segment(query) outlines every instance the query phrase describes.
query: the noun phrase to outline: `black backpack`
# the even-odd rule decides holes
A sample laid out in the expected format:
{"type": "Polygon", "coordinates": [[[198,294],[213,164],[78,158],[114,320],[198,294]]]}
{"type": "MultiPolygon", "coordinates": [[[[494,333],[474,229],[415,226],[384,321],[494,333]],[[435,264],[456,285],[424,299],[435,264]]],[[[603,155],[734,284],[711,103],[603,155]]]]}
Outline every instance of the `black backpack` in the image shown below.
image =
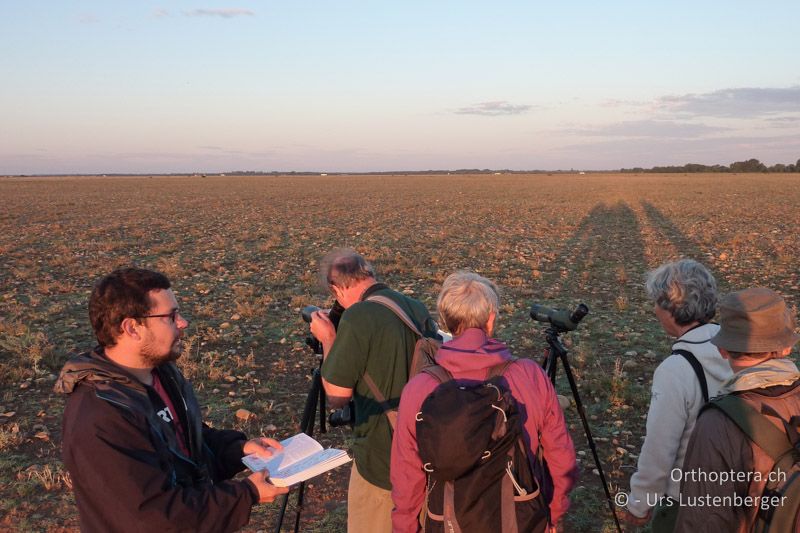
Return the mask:
{"type": "MultiPolygon", "coordinates": [[[[491,368],[487,380],[468,385],[459,384],[443,367],[433,366],[422,369],[441,383],[423,402],[416,424],[418,452],[427,475],[426,499],[422,515],[424,532],[470,533],[475,532],[508,533],[545,531],[549,521],[549,510],[528,457],[516,403],[502,376],[510,361],[491,368]]],[[[537,475],[543,472],[543,463],[538,462],[537,475]]]]}
{"type": "Polygon", "coordinates": [[[800,416],[793,416],[788,422],[781,419],[777,412],[766,405],[762,405],[762,412],[758,411],[745,400],[735,395],[725,395],[711,401],[705,408],[718,408],[728,416],[748,438],[766,453],[774,463],[761,497],[753,531],[757,533],[780,533],[800,531],[800,431],[800,416]],[[768,416],[775,417],[782,422],[783,431],[767,419],[768,416]]]}

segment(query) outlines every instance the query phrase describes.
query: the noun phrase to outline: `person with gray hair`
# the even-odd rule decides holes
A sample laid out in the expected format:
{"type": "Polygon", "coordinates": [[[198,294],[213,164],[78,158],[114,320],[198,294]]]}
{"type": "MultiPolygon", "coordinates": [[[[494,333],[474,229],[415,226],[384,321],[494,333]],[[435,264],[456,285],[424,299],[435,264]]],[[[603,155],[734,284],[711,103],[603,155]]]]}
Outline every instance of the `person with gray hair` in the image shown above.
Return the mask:
{"type": "Polygon", "coordinates": [[[320,276],[323,286],[327,288],[348,288],[355,284],[365,281],[377,279],[373,266],[365,258],[353,250],[344,248],[345,249],[336,249],[326,255],[320,262],[320,276]]]}
{"type": "Polygon", "coordinates": [[[317,311],[312,315],[311,332],[323,345],[322,380],[330,407],[342,407],[352,399],[355,408],[352,449],[354,458],[348,489],[348,533],[390,533],[392,504],[389,468],[392,433],[390,410],[398,405],[401,392],[409,378],[409,366],[418,337],[385,302],[389,301],[411,321],[425,337],[436,337],[438,328],[423,303],[399,293],[377,281],[374,269],[363,256],[350,249],[339,249],[327,254],[320,263],[320,278],[336,299],[330,312],[317,311]]]}
{"type": "Polygon", "coordinates": [[[631,478],[626,507],[621,510],[621,519],[632,525],[642,525],[652,519],[652,532],[672,531],[677,517],[680,483],[670,475],[674,470],[682,468],[688,443],[700,409],[709,399],[717,394],[723,383],[732,376],[730,367],[710,340],[720,329],[719,325],[710,323],[716,312],[717,300],[717,286],[713,275],[699,262],[688,258],[664,264],[649,273],[645,283],[646,294],[654,303],[654,313],[664,331],[676,340],[669,355],[655,370],[646,425],[646,435],[638,461],[637,470],[631,478]]]}
{"type": "MultiPolygon", "coordinates": [[[[529,459],[533,461],[540,446],[552,481],[548,496],[551,525],[558,524],[569,507],[569,494],[577,479],[577,468],[574,448],[554,388],[540,366],[531,359],[514,359],[505,344],[492,338],[499,309],[499,293],[494,283],[476,273],[461,271],[450,275],[444,282],[437,303],[439,317],[454,338],[442,345],[434,360],[457,381],[466,383],[486,380],[491,370],[507,364],[502,374],[521,414],[522,429],[529,459]]],[[[426,474],[417,450],[416,415],[425,399],[440,384],[436,378],[424,371],[409,381],[402,393],[392,448],[391,466],[392,496],[395,507],[392,515],[393,533],[417,533],[420,529],[419,515],[426,497],[426,474]]],[[[548,523],[544,517],[540,523],[542,530],[548,523]]]]}

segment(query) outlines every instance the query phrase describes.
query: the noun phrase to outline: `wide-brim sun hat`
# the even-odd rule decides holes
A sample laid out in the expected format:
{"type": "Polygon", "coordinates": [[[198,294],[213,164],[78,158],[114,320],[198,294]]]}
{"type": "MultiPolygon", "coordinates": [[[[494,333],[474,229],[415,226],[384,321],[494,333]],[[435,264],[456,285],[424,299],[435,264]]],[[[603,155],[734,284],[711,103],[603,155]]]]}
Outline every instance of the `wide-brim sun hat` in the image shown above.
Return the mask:
{"type": "Polygon", "coordinates": [[[795,332],[795,318],[782,297],[771,289],[761,287],[747,289],[729,294],[721,300],[719,308],[720,330],[709,342],[730,352],[749,353],[763,353],[779,351],[792,346],[800,339],[800,335],[795,332]]]}

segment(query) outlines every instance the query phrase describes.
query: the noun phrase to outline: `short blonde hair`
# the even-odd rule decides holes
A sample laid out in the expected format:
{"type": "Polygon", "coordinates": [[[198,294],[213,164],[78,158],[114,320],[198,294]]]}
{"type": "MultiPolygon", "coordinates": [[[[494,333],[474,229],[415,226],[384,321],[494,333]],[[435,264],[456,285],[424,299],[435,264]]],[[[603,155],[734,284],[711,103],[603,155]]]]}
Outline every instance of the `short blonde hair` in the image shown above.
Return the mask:
{"type": "Polygon", "coordinates": [[[448,331],[455,336],[460,334],[468,328],[476,328],[485,329],[491,313],[497,313],[499,306],[499,292],[497,286],[489,280],[475,273],[466,271],[459,271],[447,277],[444,282],[437,300],[437,310],[448,331]]]}

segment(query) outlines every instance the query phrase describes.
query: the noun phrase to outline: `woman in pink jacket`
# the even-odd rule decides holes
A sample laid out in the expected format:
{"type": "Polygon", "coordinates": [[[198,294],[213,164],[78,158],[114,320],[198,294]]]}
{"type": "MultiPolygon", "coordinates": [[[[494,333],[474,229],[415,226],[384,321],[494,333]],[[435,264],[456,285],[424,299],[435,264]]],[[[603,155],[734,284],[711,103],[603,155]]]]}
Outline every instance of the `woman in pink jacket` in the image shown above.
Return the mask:
{"type": "MultiPolygon", "coordinates": [[[[457,380],[484,381],[491,367],[512,359],[506,344],[491,338],[499,306],[498,290],[492,282],[472,272],[458,272],[446,278],[437,302],[439,317],[454,338],[442,345],[435,358],[438,365],[444,367],[457,380]]],[[[577,480],[577,468],[574,447],[553,387],[538,364],[528,359],[520,359],[509,365],[503,375],[518,406],[529,457],[533,458],[540,444],[553,484],[549,505],[552,524],[557,524],[569,507],[568,495],[577,480]]],[[[419,518],[426,494],[426,476],[418,454],[415,417],[425,399],[439,384],[435,377],[421,372],[408,382],[402,393],[392,448],[390,473],[394,506],[392,518],[394,533],[417,532],[421,530],[419,518]]]]}

